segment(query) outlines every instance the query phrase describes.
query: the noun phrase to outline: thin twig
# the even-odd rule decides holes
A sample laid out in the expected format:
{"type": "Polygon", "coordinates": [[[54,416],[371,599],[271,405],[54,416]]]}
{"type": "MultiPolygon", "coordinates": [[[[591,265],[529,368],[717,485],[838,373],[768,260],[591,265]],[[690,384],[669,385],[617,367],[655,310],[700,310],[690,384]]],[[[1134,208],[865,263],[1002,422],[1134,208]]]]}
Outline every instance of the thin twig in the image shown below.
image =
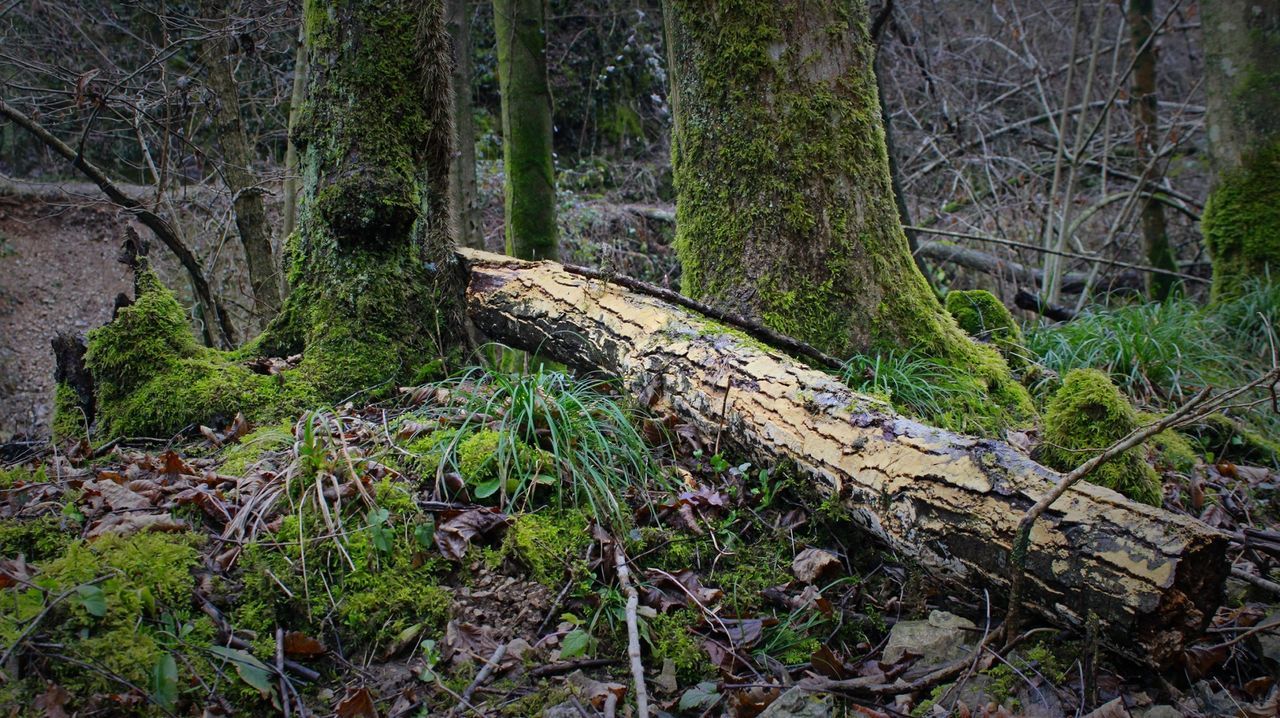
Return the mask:
{"type": "Polygon", "coordinates": [[[648,718],[649,714],[647,693],[641,658],[637,613],[639,598],[638,593],[631,580],[627,559],[620,540],[614,539],[615,566],[620,584],[627,598],[626,607],[626,622],[628,633],[628,655],[635,688],[637,714],[638,718],[648,718]]]}

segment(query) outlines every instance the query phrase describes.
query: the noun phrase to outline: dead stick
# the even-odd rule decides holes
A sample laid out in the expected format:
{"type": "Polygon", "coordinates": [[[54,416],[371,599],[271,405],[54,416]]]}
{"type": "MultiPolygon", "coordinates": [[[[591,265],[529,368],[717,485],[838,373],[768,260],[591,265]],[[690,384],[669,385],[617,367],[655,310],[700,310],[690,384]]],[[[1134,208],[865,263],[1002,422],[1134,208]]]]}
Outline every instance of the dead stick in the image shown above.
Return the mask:
{"type": "Polygon", "coordinates": [[[508,643],[504,642],[497,646],[493,653],[482,667],[472,682],[462,693],[460,703],[449,715],[454,714],[465,705],[470,703],[472,697],[478,687],[488,680],[504,656],[507,649],[508,643]]]}
{"type": "Polygon", "coordinates": [[[637,591],[632,583],[626,556],[623,549],[621,540],[614,540],[615,564],[619,582],[627,598],[626,607],[626,622],[628,633],[628,655],[634,682],[638,718],[649,718],[648,699],[642,665],[637,620],[637,613],[639,598],[637,591]]]}
{"type": "Polygon", "coordinates": [[[275,657],[276,669],[279,677],[280,689],[280,696],[283,708],[284,718],[290,718],[291,713],[288,688],[284,665],[284,634],[282,628],[277,627],[275,631],[276,646],[275,657]]]}
{"type": "Polygon", "coordinates": [[[1280,585],[1263,577],[1254,575],[1242,569],[1232,567],[1231,572],[1231,576],[1247,582],[1256,587],[1267,591],[1276,596],[1280,597],[1280,585]]]}

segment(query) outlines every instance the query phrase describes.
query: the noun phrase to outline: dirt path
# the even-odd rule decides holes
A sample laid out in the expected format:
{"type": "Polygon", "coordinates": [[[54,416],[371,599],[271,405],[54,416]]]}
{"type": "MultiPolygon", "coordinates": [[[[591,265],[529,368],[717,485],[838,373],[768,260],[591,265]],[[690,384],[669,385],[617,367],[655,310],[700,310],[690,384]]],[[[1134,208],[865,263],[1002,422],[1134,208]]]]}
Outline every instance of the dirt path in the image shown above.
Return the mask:
{"type": "Polygon", "coordinates": [[[34,201],[29,197],[0,196],[0,442],[19,437],[42,437],[47,435],[52,406],[54,364],[49,341],[57,331],[85,332],[110,320],[114,296],[131,288],[127,270],[114,260],[125,222],[112,207],[89,200],[34,201]]]}

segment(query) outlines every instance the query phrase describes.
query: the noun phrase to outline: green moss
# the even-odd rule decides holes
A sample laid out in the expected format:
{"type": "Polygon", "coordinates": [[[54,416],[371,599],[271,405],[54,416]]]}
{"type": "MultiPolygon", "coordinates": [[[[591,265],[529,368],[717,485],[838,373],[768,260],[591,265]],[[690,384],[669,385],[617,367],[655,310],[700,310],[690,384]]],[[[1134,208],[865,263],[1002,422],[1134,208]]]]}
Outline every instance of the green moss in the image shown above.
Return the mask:
{"type": "Polygon", "coordinates": [[[586,548],[592,542],[588,517],[583,512],[570,509],[545,509],[538,512],[518,515],[505,538],[503,553],[514,558],[529,569],[530,577],[553,590],[559,588],[565,581],[567,568],[579,567],[584,560],[586,548]]]}
{"type": "MultiPolygon", "coordinates": [[[[1241,167],[1218,178],[1218,183],[1207,200],[1201,223],[1202,231],[1213,261],[1213,280],[1211,295],[1214,301],[1226,300],[1242,294],[1247,279],[1280,270],[1280,140],[1243,159],[1241,167]]],[[[1275,91],[1259,91],[1266,96],[1275,91]]]]}
{"type": "Polygon", "coordinates": [[[1023,343],[1022,332],[1007,308],[997,297],[985,290],[955,290],[947,293],[945,307],[956,320],[961,329],[974,338],[994,345],[1014,371],[1025,369],[1027,365],[1027,352],[1023,343]]]}
{"type": "Polygon", "coordinates": [[[1280,466],[1280,442],[1268,436],[1243,420],[1226,416],[1220,413],[1215,413],[1204,418],[1200,423],[1189,430],[1197,436],[1200,444],[1216,458],[1222,458],[1244,462],[1258,462],[1274,466],[1280,466]]]}
{"type": "Polygon", "coordinates": [[[701,614],[691,609],[678,609],[669,613],[656,615],[646,621],[651,653],[651,662],[659,667],[668,659],[673,662],[680,685],[692,685],[711,676],[713,667],[701,647],[699,637],[693,630],[702,623],[701,614]]]}
{"type": "MultiPolygon", "coordinates": [[[[1192,472],[1200,461],[1200,456],[1189,440],[1175,430],[1165,430],[1152,437],[1146,444],[1151,460],[1160,468],[1186,474],[1192,472]]],[[[1158,415],[1146,412],[1139,412],[1139,419],[1142,424],[1154,423],[1162,417],[1158,415]]]]}
{"type": "Polygon", "coordinates": [[[1067,677],[1066,662],[1044,644],[1037,644],[1025,650],[1014,651],[1006,661],[993,666],[981,673],[990,679],[986,691],[999,704],[1009,705],[1016,710],[1020,707],[1016,698],[1018,689],[1024,685],[1028,676],[1035,675],[1041,676],[1051,685],[1061,685],[1067,677]]]}
{"type": "Polygon", "coordinates": [[[385,479],[373,490],[379,508],[389,512],[377,528],[389,542],[389,550],[379,550],[367,513],[349,510],[342,519],[348,530],[339,544],[316,509],[306,506],[302,512],[286,516],[271,542],[247,545],[239,561],[242,589],[232,620],[239,627],[258,632],[262,651],[271,650],[270,634],[278,626],[319,636],[335,630],[345,643],[364,648],[385,646],[403,631],[415,627],[430,634],[443,630],[451,600],[448,591],[438,585],[444,566],[434,551],[428,552],[415,534],[429,519],[419,511],[406,486],[385,479]]]}
{"type": "Polygon", "coordinates": [[[222,451],[219,472],[230,476],[242,476],[268,452],[281,451],[290,447],[294,440],[292,423],[288,420],[261,426],[242,437],[238,442],[229,446],[222,451]]]}
{"type": "Polygon", "coordinates": [[[513,718],[523,718],[546,715],[549,708],[565,702],[569,699],[570,692],[561,685],[548,684],[545,680],[535,691],[510,702],[504,704],[498,708],[498,715],[513,718]]]}
{"type": "Polygon", "coordinates": [[[0,490],[10,489],[29,484],[44,483],[48,481],[47,472],[43,465],[36,467],[32,467],[28,465],[17,465],[7,468],[0,468],[0,490]]]}
{"type": "Polygon", "coordinates": [[[42,516],[31,520],[10,519],[0,520],[0,557],[14,558],[21,554],[29,563],[38,563],[58,556],[74,539],[74,534],[65,523],[66,519],[52,516],[42,516]]]}
{"type": "Polygon", "coordinates": [[[109,325],[92,333],[87,361],[97,383],[104,438],[125,435],[167,435],[194,424],[215,425],[241,411],[253,424],[273,421],[315,404],[365,392],[384,396],[444,354],[461,336],[461,283],[448,239],[447,170],[450,147],[444,84],[448,43],[438,15],[409,0],[371,5],[321,0],[307,0],[304,15],[313,71],[311,87],[294,136],[303,152],[304,197],[298,231],[288,240],[288,273],[292,290],[281,312],[259,338],[235,353],[214,352],[195,345],[181,307],[145,266],[139,273],[137,299],[109,325]],[[300,352],[304,354],[299,368],[268,377],[251,372],[240,362],[254,356],[285,356],[300,352]]]}
{"type": "MultiPolygon", "coordinates": [[[[1090,369],[1076,369],[1067,374],[1060,389],[1051,398],[1046,409],[1043,442],[1037,450],[1037,458],[1049,467],[1068,472],[1136,429],[1140,421],[1138,413],[1104,373],[1090,369]]],[[[1093,483],[1114,489],[1134,500],[1158,506],[1163,501],[1159,476],[1144,459],[1141,448],[1136,447],[1097,468],[1087,479],[1093,483]]]]}
{"type": "Polygon", "coordinates": [[[199,563],[196,548],[204,538],[189,534],[164,534],[145,532],[126,537],[106,535],[89,544],[78,541],[67,543],[60,555],[42,564],[34,582],[40,588],[16,589],[0,604],[0,642],[10,644],[36,615],[49,608],[42,625],[63,653],[100,670],[88,670],[67,662],[51,661],[45,676],[67,688],[75,702],[101,693],[120,693],[123,686],[108,676],[113,674],[136,685],[146,686],[151,670],[163,652],[177,648],[158,620],[167,616],[178,624],[189,623],[192,628],[186,640],[190,648],[180,666],[179,690],[194,695],[200,691],[192,673],[209,676],[215,673],[198,646],[209,645],[213,630],[208,618],[196,615],[191,597],[195,582],[191,572],[199,563]],[[54,598],[66,594],[61,602],[54,604],[54,598]]]}
{"type": "Polygon", "coordinates": [[[61,444],[77,442],[83,439],[88,439],[88,422],[84,412],[81,408],[75,391],[68,383],[60,382],[56,385],[51,426],[52,440],[56,443],[61,444]]]}

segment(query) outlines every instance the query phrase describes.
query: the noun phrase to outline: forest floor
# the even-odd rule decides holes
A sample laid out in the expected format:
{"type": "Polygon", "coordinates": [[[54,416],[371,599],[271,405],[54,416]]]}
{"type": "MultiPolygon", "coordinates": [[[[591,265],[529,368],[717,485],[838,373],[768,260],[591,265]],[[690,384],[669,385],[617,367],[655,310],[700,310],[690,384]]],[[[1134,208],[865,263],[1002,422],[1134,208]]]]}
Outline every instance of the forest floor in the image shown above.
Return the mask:
{"type": "MultiPolygon", "coordinates": [[[[716,453],[715,441],[671,420],[646,416],[607,384],[573,379],[551,370],[522,371],[500,350],[499,366],[411,389],[381,403],[314,412],[278,425],[204,427],[170,443],[46,448],[0,475],[0,668],[0,703],[13,716],[117,715],[560,716],[628,715],[637,690],[628,656],[627,589],[638,589],[637,624],[645,683],[658,716],[998,715],[1071,716],[1275,715],[1280,641],[1274,634],[1278,595],[1236,578],[1206,636],[1163,673],[1125,663],[1085,636],[1038,626],[1012,650],[971,652],[1002,611],[975,589],[945,581],[863,540],[842,510],[784,467],[754,467],[716,453]],[[840,680],[909,681],[946,661],[973,655],[961,677],[921,691],[840,688],[840,680]],[[617,571],[619,551],[631,574],[625,583],[617,571]]],[[[1198,516],[1241,538],[1233,554],[1241,572],[1265,574],[1280,553],[1274,498],[1280,476],[1265,468],[1202,461],[1189,473],[1164,472],[1166,507],[1198,516]]]]}
{"type": "MultiPolygon", "coordinates": [[[[0,472],[0,715],[52,717],[75,715],[595,716],[632,714],[636,688],[628,655],[627,591],[615,561],[620,549],[637,592],[641,666],[656,716],[987,715],[1077,716],[1276,715],[1280,656],[1280,587],[1269,580],[1280,554],[1280,481],[1275,450],[1231,436],[1206,439],[1191,462],[1172,466],[1155,453],[1143,454],[1162,479],[1164,508],[1192,515],[1233,535],[1236,575],[1206,635],[1163,672],[1126,663],[1086,636],[1039,626],[1011,650],[971,650],[1003,612],[999,599],[943,579],[866,541],[844,513],[783,466],[753,467],[718,451],[718,439],[646,413],[605,384],[520,365],[518,355],[495,349],[476,356],[482,368],[369,405],[326,408],[275,425],[251,426],[232,419],[158,443],[62,446],[34,443],[0,472]],[[886,688],[964,655],[973,661],[959,677],[915,693],[886,688]]],[[[0,199],[6,273],[0,292],[3,431],[38,434],[47,424],[53,377],[48,339],[57,329],[84,330],[109,319],[111,300],[131,282],[115,258],[122,226],[116,214],[93,204],[59,207],[0,199]]],[[[1232,315],[1175,302],[1164,305],[1125,304],[1027,334],[1027,346],[1040,367],[1027,381],[1042,403],[1071,367],[1102,367],[1141,409],[1158,414],[1203,385],[1228,386],[1260,366],[1262,333],[1232,315]]],[[[670,207],[568,196],[561,207],[566,259],[673,286],[670,207]]],[[[857,388],[891,397],[900,409],[926,419],[946,416],[953,401],[946,376],[911,354],[865,358],[875,370],[856,372],[857,388]]],[[[1279,293],[1264,289],[1238,315],[1276,317],[1279,293]]],[[[490,246],[501,244],[491,200],[483,216],[490,246]]],[[[1035,431],[1008,437],[1021,450],[1033,450],[1035,431]]]]}

